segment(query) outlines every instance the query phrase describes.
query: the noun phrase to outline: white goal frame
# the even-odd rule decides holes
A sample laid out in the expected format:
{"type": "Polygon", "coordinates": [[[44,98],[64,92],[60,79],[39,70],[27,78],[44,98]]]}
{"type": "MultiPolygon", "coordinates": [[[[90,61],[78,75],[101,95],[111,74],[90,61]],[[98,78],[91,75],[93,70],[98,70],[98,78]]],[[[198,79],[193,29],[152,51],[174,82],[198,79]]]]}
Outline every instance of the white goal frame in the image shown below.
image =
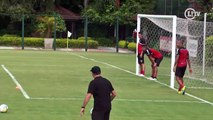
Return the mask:
{"type": "MultiPolygon", "coordinates": [[[[172,19],[173,22],[171,23],[173,24],[172,27],[172,48],[171,63],[171,69],[170,73],[171,71],[170,82],[170,88],[174,89],[174,85],[175,85],[174,83],[175,79],[175,75],[173,71],[173,67],[175,62],[176,42],[176,32],[177,20],[177,16],[173,15],[154,15],[142,14],[138,14],[137,17],[137,42],[136,42],[138,45],[139,41],[139,37],[138,35],[140,31],[141,27],[141,18],[167,18],[172,19]]],[[[139,67],[137,59],[138,50],[138,46],[136,44],[136,75],[140,76],[139,75],[139,67]]]]}

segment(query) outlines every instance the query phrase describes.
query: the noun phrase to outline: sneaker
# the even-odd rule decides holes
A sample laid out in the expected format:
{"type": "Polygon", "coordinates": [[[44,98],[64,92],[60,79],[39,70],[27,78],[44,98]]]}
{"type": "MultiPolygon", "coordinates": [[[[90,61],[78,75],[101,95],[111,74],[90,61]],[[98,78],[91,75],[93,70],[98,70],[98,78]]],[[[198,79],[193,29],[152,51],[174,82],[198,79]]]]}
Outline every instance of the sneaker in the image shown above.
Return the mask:
{"type": "Polygon", "coordinates": [[[139,74],[139,76],[144,77],[144,74],[139,74]]]}
{"type": "Polygon", "coordinates": [[[181,91],[184,96],[186,88],[185,86],[184,86],[181,90],[181,91]]]}
{"type": "Polygon", "coordinates": [[[149,80],[153,80],[154,81],[158,79],[156,78],[151,77],[147,79],[149,80]]]}
{"type": "Polygon", "coordinates": [[[178,94],[182,94],[182,91],[178,91],[178,94]]]}

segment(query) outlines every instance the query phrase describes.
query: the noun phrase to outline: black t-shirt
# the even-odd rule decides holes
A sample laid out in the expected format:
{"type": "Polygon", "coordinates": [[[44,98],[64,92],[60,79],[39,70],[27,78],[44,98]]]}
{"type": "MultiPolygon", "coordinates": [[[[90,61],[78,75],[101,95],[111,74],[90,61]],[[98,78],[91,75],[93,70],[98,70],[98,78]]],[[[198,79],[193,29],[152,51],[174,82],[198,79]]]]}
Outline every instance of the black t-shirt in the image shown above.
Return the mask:
{"type": "Polygon", "coordinates": [[[88,93],[89,93],[93,94],[94,100],[94,110],[107,110],[111,109],[111,99],[110,95],[111,93],[114,89],[112,85],[109,80],[106,79],[102,77],[98,77],[96,78],[90,82],[88,89],[88,93]]]}

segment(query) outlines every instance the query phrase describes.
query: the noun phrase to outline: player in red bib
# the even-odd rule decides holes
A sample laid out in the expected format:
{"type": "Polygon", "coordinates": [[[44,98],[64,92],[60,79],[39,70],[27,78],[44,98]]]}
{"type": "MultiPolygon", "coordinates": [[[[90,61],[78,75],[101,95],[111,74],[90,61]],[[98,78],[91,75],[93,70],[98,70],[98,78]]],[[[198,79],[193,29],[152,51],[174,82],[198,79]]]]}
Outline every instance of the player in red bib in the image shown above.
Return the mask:
{"type": "Polygon", "coordinates": [[[158,70],[158,68],[160,64],[163,59],[163,55],[158,51],[152,48],[148,48],[147,45],[143,45],[143,50],[145,55],[146,54],[149,58],[149,59],[151,62],[152,72],[152,76],[148,79],[153,80],[157,80],[158,70]]]}
{"type": "Polygon", "coordinates": [[[188,50],[183,47],[183,42],[184,41],[180,40],[179,41],[178,40],[176,44],[177,48],[177,53],[176,57],[173,71],[175,72],[176,80],[179,85],[178,94],[183,94],[183,95],[185,94],[185,90],[186,88],[183,81],[183,77],[185,73],[185,71],[187,67],[187,62],[189,67],[189,72],[192,73],[191,65],[189,57],[189,53],[188,50]]]}
{"type": "MultiPolygon", "coordinates": [[[[138,62],[139,66],[140,64],[140,76],[144,76],[145,74],[145,70],[144,57],[144,53],[142,47],[145,43],[145,40],[141,34],[142,33],[138,33],[138,36],[140,40],[139,40],[137,52],[138,54],[137,53],[138,62]]],[[[132,36],[136,41],[137,35],[137,33],[136,28],[133,32],[132,36]]]]}
{"type": "Polygon", "coordinates": [[[138,56],[138,63],[140,66],[140,76],[144,76],[145,74],[145,70],[144,57],[143,47],[142,47],[145,43],[145,39],[141,38],[139,41],[138,46],[138,53],[137,58],[138,56]]]}

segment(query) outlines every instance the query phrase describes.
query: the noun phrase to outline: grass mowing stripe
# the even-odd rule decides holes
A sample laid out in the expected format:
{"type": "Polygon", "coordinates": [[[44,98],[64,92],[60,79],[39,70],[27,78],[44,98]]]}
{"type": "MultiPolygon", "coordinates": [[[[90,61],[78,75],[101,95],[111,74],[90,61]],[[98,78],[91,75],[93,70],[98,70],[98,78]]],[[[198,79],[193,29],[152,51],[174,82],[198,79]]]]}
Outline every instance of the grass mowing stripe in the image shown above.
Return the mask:
{"type": "MultiPolygon", "coordinates": [[[[148,102],[163,103],[195,103],[202,104],[206,104],[205,102],[199,101],[188,101],[172,100],[154,100],[138,99],[116,99],[113,101],[117,101],[132,102],[148,102]]],[[[34,97],[36,98],[31,98],[29,99],[36,100],[51,100],[66,101],[81,101],[84,99],[82,98],[55,98],[51,97],[53,98],[43,97],[44,98],[38,97],[39,98],[34,97]]]]}
{"type": "Polygon", "coordinates": [[[18,88],[19,86],[19,88],[23,95],[26,99],[30,99],[29,95],[28,95],[21,85],[13,75],[4,65],[1,65],[5,72],[11,77],[13,81],[16,85],[18,88]]]}
{"type": "MultiPolygon", "coordinates": [[[[105,62],[100,61],[90,58],[88,58],[84,56],[73,53],[71,53],[71,54],[79,57],[85,59],[93,61],[99,63],[109,66],[113,68],[118,69],[120,70],[136,76],[138,76],[133,72],[129,71],[116,66],[105,62]]],[[[186,95],[193,98],[203,102],[209,104],[213,106],[213,103],[198,97],[190,94],[188,93],[186,93],[186,95]]],[[[172,88],[168,85],[159,81],[155,81],[155,82],[167,87],[168,87],[176,91],[178,90],[174,88],[172,88]]],[[[149,77],[143,76],[141,76],[147,79],[149,77]]]]}

